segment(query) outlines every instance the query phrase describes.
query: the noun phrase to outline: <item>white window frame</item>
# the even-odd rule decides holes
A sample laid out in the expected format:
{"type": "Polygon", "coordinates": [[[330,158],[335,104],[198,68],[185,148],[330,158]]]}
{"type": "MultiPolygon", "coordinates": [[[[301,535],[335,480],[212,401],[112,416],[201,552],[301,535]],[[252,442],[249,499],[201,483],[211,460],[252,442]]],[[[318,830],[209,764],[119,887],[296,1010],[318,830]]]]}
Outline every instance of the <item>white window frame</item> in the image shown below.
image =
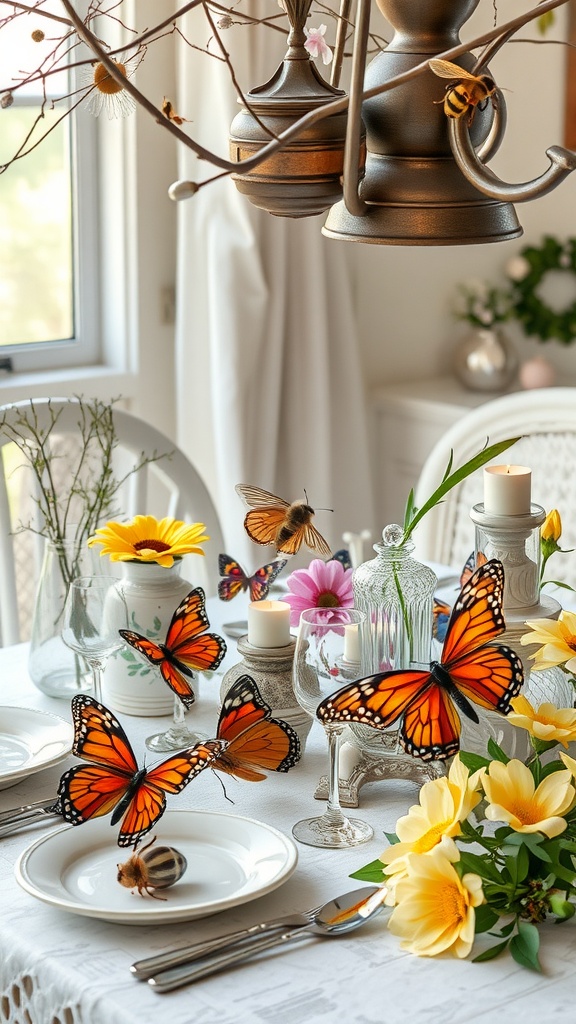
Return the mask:
{"type": "MultiPolygon", "coordinates": [[[[176,205],[167,198],[168,187],[177,177],[176,144],[171,135],[154,122],[148,113],[139,109],[127,118],[84,115],[93,136],[94,151],[80,126],[78,153],[79,171],[96,178],[96,222],[88,220],[79,226],[86,240],[78,250],[84,275],[100,276],[95,309],[85,293],[78,296],[78,316],[94,325],[101,354],[82,365],[68,350],[58,357],[52,348],[44,368],[21,367],[14,359],[14,373],[0,375],[0,404],[37,397],[65,397],[79,393],[108,400],[121,395],[124,404],[172,437],[175,431],[175,380],[174,325],[166,309],[166,296],[174,285],[176,270],[176,205]]],[[[152,99],[175,93],[176,36],[169,36],[150,47],[145,61],[138,68],[138,85],[152,99]]],[[[176,0],[124,0],[127,21],[148,26],[176,9],[176,0]],[[138,18],[131,18],[136,6],[138,18]]]]}

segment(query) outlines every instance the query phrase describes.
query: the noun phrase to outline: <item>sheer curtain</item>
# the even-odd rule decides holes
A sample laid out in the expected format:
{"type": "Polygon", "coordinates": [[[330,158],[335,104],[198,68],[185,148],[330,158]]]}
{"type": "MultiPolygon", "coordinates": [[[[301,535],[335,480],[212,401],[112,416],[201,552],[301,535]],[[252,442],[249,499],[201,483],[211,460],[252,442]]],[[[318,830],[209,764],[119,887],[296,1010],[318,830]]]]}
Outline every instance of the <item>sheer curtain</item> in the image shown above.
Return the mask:
{"type": "MultiPolygon", "coordinates": [[[[177,306],[177,406],[178,442],[202,472],[219,510],[229,553],[250,567],[264,560],[243,531],[244,507],[233,487],[239,482],[259,485],[291,501],[307,496],[312,507],[334,510],[317,512],[315,524],[334,549],[342,546],[342,532],[374,526],[366,406],[354,312],[350,253],[345,245],[325,239],[320,232],[322,217],[295,220],[273,217],[256,209],[240,195],[229,178],[222,178],[179,205],[178,301],[177,306]]],[[[205,146],[227,156],[228,127],[238,108],[225,64],[180,44],[178,112],[191,120],[190,133],[205,146]]],[[[270,79],[286,48],[277,49],[277,33],[258,27],[237,27],[222,35],[231,52],[239,81],[246,91],[270,79]]],[[[180,178],[201,181],[215,172],[181,146],[180,178]]],[[[211,32],[199,12],[192,12],[184,29],[187,39],[205,47],[211,32]]]]}

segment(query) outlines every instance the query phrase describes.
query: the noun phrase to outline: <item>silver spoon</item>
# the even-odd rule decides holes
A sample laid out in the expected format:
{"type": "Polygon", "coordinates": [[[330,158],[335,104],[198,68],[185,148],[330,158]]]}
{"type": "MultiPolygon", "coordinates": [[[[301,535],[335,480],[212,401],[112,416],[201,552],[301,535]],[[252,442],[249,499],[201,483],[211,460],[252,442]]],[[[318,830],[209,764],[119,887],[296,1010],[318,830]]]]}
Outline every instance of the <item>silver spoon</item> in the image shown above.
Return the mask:
{"type": "Polygon", "coordinates": [[[194,967],[187,965],[164,971],[148,979],[148,983],[157,993],[165,993],[210,975],[249,958],[259,952],[315,934],[327,937],[333,937],[359,927],[382,911],[387,891],[386,887],[371,886],[355,890],[328,902],[320,910],[312,923],[299,928],[293,928],[271,938],[260,938],[250,943],[242,943],[241,947],[230,952],[206,958],[194,967]]]}

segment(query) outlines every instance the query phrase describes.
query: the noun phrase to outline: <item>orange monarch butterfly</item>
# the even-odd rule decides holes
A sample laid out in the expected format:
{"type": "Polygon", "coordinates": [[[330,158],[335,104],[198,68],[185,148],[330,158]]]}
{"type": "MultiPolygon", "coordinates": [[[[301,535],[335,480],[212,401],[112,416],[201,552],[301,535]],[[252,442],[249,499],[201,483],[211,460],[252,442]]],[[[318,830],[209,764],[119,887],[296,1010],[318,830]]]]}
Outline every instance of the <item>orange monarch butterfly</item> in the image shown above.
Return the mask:
{"type": "Polygon", "coordinates": [[[290,555],[296,554],[303,542],[308,548],[328,557],[331,553],[328,543],[310,522],[315,513],[313,508],[305,501],[288,502],[257,486],[238,484],[235,490],[251,508],[244,520],[244,527],[252,540],[263,545],[274,545],[279,553],[290,555]]]}
{"type": "Polygon", "coordinates": [[[121,629],[119,633],[129,644],[155,666],[159,666],[163,678],[187,709],[195,702],[195,695],[185,676],[193,678],[193,670],[202,672],[214,669],[219,665],[226,651],[225,641],[218,634],[203,633],[210,625],[205,609],[205,596],[202,588],[196,588],[185,597],[174,613],[164,643],[159,644],[133,631],[121,629]]]}
{"type": "Polygon", "coordinates": [[[317,716],[324,722],[337,721],[356,722],[385,729],[401,717],[400,738],[404,749],[410,754],[425,759],[446,759],[459,750],[460,722],[457,708],[474,722],[480,721],[470,701],[486,709],[509,713],[511,699],[518,693],[523,682],[522,663],[514,651],[506,646],[489,644],[506,629],[501,607],[504,584],[504,569],[499,561],[491,560],[479,567],[463,587],[453,609],[448,625],[440,662],[432,662],[428,670],[401,670],[378,673],[348,685],[323,701],[318,707],[317,716]]]}
{"type": "Polygon", "coordinates": [[[211,767],[246,781],[261,781],[266,778],[265,771],[286,772],[298,762],[301,753],[298,736],[292,727],[285,722],[273,719],[271,709],[261,696],[253,679],[246,674],[236,680],[225,696],[219,718],[217,736],[222,748],[212,762],[211,767]]]}
{"type": "Polygon", "coordinates": [[[270,585],[276,578],[287,563],[286,559],[276,560],[257,569],[250,578],[245,574],[239,563],[226,554],[219,554],[219,574],[223,577],[218,584],[218,595],[222,601],[229,601],[242,591],[249,590],[251,602],[266,599],[270,585]]]}
{"type": "Polygon", "coordinates": [[[180,751],[151,769],[139,768],[127,736],[112,712],[88,695],[78,694],[73,697],[71,704],[75,733],[72,753],[91,763],[72,767],[61,777],[58,790],[57,809],[69,824],[79,825],[92,818],[112,813],[111,824],[115,825],[122,818],[117,844],[121,847],[134,846],[150,831],[165,811],[166,794],[177,794],[217,756],[223,744],[213,741],[180,751]]]}

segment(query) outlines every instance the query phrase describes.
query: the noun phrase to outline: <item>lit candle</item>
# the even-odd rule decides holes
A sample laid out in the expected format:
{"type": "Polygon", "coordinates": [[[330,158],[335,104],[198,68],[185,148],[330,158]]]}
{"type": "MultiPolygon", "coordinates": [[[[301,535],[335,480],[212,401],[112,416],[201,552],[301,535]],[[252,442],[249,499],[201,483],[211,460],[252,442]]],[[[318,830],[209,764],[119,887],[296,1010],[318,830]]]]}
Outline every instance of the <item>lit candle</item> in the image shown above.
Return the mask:
{"type": "Polygon", "coordinates": [[[344,651],[343,655],[344,661],[351,663],[360,663],[360,643],[359,624],[354,623],[344,626],[344,651]]]}
{"type": "Polygon", "coordinates": [[[531,469],[521,466],[492,466],[484,468],[484,508],[487,513],[497,515],[520,515],[529,514],[531,509],[531,469]]]}
{"type": "Polygon", "coordinates": [[[287,646],[290,642],[290,605],[285,602],[266,600],[251,602],[248,606],[248,642],[256,647],[265,648],[275,648],[287,646]]]}

